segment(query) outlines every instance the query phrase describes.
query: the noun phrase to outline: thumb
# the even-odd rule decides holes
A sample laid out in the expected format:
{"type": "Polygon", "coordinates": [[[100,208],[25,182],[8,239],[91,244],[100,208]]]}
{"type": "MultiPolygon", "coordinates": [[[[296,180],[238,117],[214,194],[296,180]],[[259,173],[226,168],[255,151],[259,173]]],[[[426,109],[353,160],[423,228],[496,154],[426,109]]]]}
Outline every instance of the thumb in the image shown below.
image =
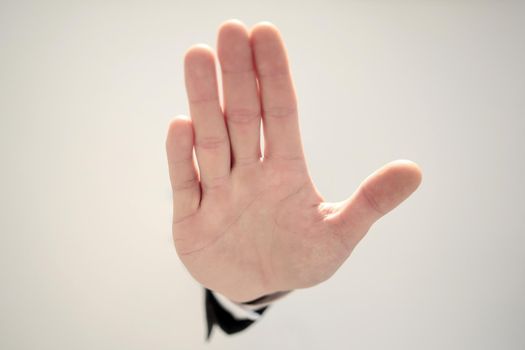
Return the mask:
{"type": "Polygon", "coordinates": [[[363,181],[357,190],[351,197],[344,201],[335,204],[335,208],[334,213],[331,219],[338,228],[348,246],[353,247],[362,239],[372,225],[376,221],[396,207],[413,193],[418,187],[421,182],[422,176],[422,172],[418,165],[413,162],[406,160],[398,160],[389,163],[373,173],[363,181]]]}

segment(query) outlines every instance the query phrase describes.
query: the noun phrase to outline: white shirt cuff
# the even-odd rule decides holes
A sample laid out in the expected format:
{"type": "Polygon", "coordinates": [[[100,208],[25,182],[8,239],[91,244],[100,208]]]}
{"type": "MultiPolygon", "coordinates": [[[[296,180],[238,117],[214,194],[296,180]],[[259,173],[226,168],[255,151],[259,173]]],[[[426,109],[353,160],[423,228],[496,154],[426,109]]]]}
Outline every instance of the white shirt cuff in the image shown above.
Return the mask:
{"type": "Polygon", "coordinates": [[[261,304],[261,303],[250,305],[251,304],[238,303],[231,300],[225,296],[215,291],[211,291],[211,292],[220,305],[237,320],[246,320],[246,319],[254,321],[260,318],[262,316],[255,311],[269,305],[279,299],[285,296],[289,292],[282,292],[274,297],[269,301],[261,304]]]}

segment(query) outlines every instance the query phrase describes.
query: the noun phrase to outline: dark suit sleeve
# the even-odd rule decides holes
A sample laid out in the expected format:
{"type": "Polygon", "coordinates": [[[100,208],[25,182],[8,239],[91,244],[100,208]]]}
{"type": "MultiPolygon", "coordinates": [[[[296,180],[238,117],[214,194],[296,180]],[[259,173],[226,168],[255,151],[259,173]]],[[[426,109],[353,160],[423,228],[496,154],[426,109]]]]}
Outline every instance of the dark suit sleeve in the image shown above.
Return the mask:
{"type": "MultiPolygon", "coordinates": [[[[205,288],[205,308],[207,324],[207,335],[206,339],[209,341],[213,328],[216,325],[220,327],[226,334],[232,334],[240,332],[244,330],[255,322],[255,321],[245,319],[239,320],[233,317],[229,312],[224,309],[214,296],[210,290],[205,288]]],[[[265,312],[268,306],[265,306],[254,311],[261,315],[265,312]]]]}

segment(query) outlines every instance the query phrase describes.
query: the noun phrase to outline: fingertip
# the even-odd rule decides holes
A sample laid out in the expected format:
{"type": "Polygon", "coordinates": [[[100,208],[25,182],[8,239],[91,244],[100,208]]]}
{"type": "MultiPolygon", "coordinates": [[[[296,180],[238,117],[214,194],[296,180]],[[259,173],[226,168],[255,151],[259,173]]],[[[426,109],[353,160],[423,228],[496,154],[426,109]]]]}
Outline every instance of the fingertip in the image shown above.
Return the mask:
{"type": "Polygon", "coordinates": [[[239,49],[244,50],[248,43],[249,35],[247,27],[241,22],[237,20],[229,20],[222,23],[218,31],[217,42],[217,46],[219,57],[225,58],[224,56],[230,57],[230,60],[238,54],[239,54],[239,49]]]}
{"type": "Polygon", "coordinates": [[[178,115],[170,121],[168,127],[168,131],[166,139],[166,146],[170,151],[175,147],[182,145],[187,147],[193,144],[193,135],[192,124],[191,120],[188,116],[182,115],[178,115]]]}
{"type": "Polygon", "coordinates": [[[191,120],[188,116],[184,115],[177,115],[171,120],[170,121],[168,127],[169,133],[173,133],[180,132],[179,130],[186,128],[191,127],[191,120]]]}
{"type": "Polygon", "coordinates": [[[391,162],[386,165],[386,169],[391,172],[393,172],[393,176],[394,176],[407,185],[412,188],[412,192],[418,188],[422,181],[423,173],[421,168],[418,164],[413,161],[405,159],[399,159],[391,162]]]}
{"type": "Polygon", "coordinates": [[[363,183],[361,187],[362,191],[365,196],[373,205],[377,211],[384,214],[390,211],[410,196],[418,187],[422,178],[422,173],[420,168],[416,163],[406,160],[397,160],[388,163],[368,177],[363,183]]]}
{"type": "Polygon", "coordinates": [[[261,21],[256,24],[252,27],[250,31],[250,35],[253,39],[257,40],[272,37],[278,37],[280,36],[280,32],[277,26],[274,24],[268,21],[261,21]]]}
{"type": "Polygon", "coordinates": [[[220,24],[219,29],[219,34],[223,34],[228,33],[233,31],[236,32],[242,31],[245,32],[247,31],[247,27],[244,22],[238,19],[233,18],[225,21],[220,24]]]}
{"type": "Polygon", "coordinates": [[[187,49],[184,55],[184,63],[187,68],[190,64],[199,66],[207,65],[211,62],[214,62],[214,51],[212,47],[207,44],[203,43],[194,44],[187,49]]]}
{"type": "Polygon", "coordinates": [[[253,30],[265,30],[278,31],[278,30],[277,26],[273,23],[267,20],[257,22],[253,27],[253,30]]]}
{"type": "Polygon", "coordinates": [[[200,42],[202,43],[196,43],[192,45],[188,48],[186,52],[186,56],[191,55],[197,55],[201,54],[205,55],[211,52],[213,52],[213,49],[209,44],[200,42]]]}

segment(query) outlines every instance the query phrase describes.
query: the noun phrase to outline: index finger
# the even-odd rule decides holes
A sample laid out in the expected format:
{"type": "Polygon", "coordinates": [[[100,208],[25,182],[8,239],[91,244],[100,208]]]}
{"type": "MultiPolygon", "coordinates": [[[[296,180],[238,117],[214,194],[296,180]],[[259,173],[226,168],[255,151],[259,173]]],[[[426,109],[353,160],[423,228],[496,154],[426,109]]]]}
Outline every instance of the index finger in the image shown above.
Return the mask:
{"type": "Polygon", "coordinates": [[[254,27],[251,32],[251,39],[260,91],[265,142],[264,158],[269,159],[275,158],[282,159],[304,159],[298,119],[297,100],[289,66],[286,49],[278,29],[273,24],[266,22],[261,22],[254,27]]]}

